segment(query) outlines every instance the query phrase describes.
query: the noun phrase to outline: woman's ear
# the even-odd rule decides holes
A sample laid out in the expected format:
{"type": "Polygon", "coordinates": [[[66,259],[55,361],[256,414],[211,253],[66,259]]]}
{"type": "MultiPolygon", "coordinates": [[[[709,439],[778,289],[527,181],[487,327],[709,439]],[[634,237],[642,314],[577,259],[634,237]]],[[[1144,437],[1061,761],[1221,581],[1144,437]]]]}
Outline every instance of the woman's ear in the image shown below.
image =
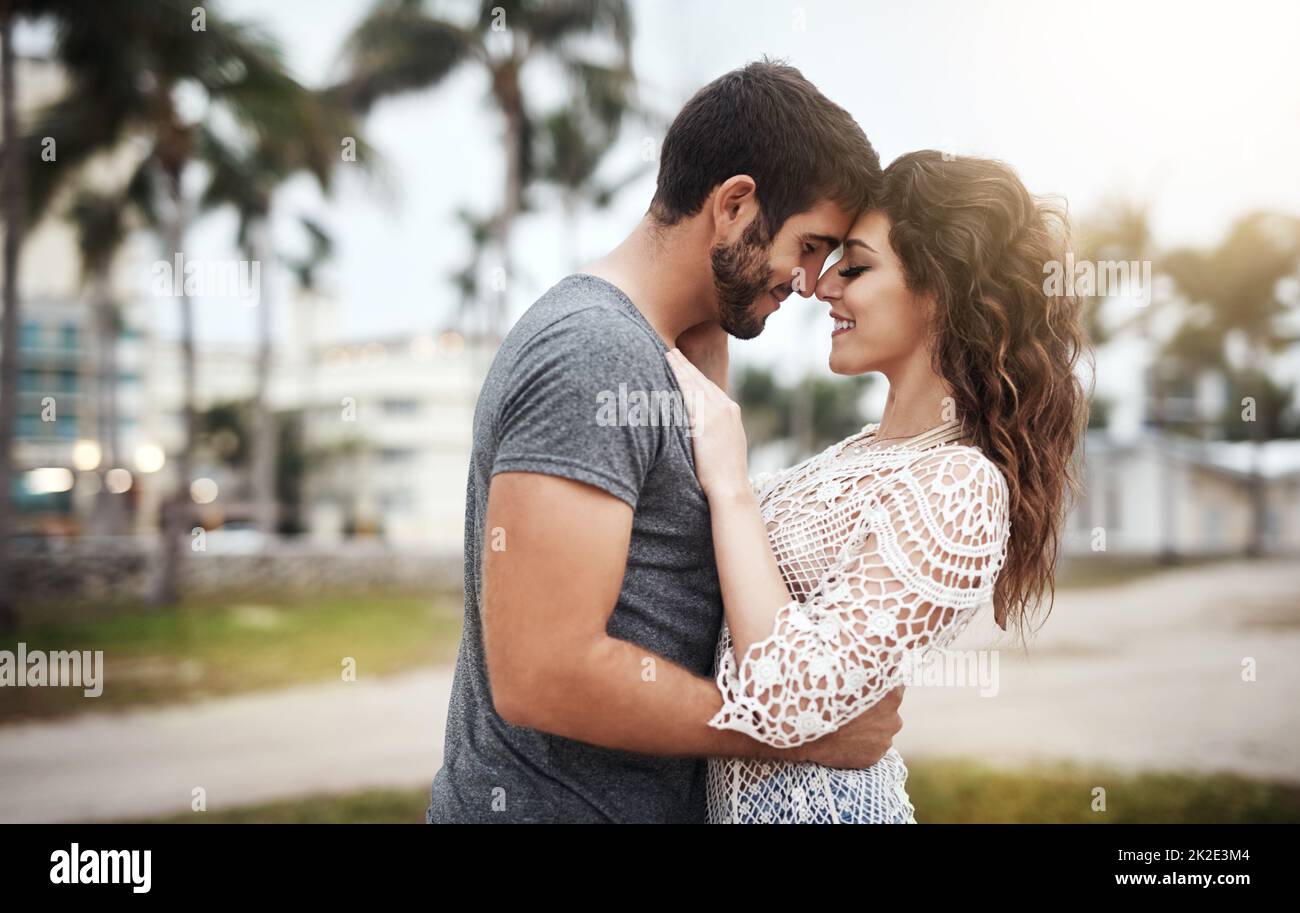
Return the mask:
{"type": "Polygon", "coordinates": [[[716,188],[711,198],[711,213],[713,220],[714,242],[734,243],[752,221],[760,215],[756,192],[756,184],[752,177],[745,175],[736,175],[726,180],[716,188]]]}

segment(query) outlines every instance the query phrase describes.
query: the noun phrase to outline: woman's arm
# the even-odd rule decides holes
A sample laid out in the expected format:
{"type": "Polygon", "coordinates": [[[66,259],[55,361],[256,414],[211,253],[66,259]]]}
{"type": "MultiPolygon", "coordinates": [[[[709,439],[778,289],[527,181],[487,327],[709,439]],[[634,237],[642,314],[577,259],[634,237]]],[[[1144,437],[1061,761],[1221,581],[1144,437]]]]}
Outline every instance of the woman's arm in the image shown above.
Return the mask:
{"type": "Polygon", "coordinates": [[[697,475],[708,498],[711,513],[714,548],[725,613],[737,657],[772,632],[778,610],[792,599],[778,567],[747,471],[746,443],[738,407],[677,350],[668,353],[691,417],[697,475]]]}
{"type": "Polygon", "coordinates": [[[725,614],[736,656],[743,656],[750,646],[768,637],[774,628],[777,612],[792,599],[777,564],[756,497],[748,487],[732,494],[709,497],[715,555],[725,614]]]}
{"type": "Polygon", "coordinates": [[[725,704],[709,725],[739,731],[778,747],[791,747],[825,736],[869,709],[901,682],[930,649],[946,645],[990,598],[1004,559],[1009,528],[1006,485],[996,467],[976,451],[940,449],[919,457],[908,469],[897,473],[883,492],[863,504],[859,528],[804,603],[792,601],[778,611],[773,632],[741,653],[722,655],[717,679],[725,704]]]}
{"type": "MultiPolygon", "coordinates": [[[[830,543],[840,554],[803,603],[789,597],[746,477],[745,442],[738,408],[677,353],[668,353],[691,412],[696,470],[712,510],[716,557],[734,653],[723,654],[717,680],[725,704],[709,725],[739,731],[779,748],[792,747],[823,737],[869,709],[901,683],[909,665],[932,647],[945,645],[990,597],[1004,558],[1009,528],[1006,484],[995,466],[976,451],[944,449],[921,455],[908,470],[898,473],[880,497],[861,504],[860,519],[848,543],[830,543]]],[[[861,496],[852,489],[845,498],[861,496]]]]}

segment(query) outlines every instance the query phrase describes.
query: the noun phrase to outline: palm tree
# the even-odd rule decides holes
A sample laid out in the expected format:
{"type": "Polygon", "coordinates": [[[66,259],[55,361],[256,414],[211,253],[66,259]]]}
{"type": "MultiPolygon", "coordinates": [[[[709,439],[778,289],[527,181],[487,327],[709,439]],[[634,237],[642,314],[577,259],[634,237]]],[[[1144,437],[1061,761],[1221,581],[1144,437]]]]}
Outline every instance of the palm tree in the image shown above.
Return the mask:
{"type": "Polygon", "coordinates": [[[601,181],[597,170],[617,139],[617,129],[589,116],[583,100],[575,99],[571,105],[552,112],[540,120],[537,177],[558,190],[564,219],[569,266],[575,269],[580,266],[577,245],[579,210],[585,204],[598,208],[607,207],[622,189],[643,175],[649,169],[649,163],[644,163],[612,182],[601,181]]]}
{"type": "MultiPolygon", "coordinates": [[[[1258,404],[1266,403],[1270,395],[1267,365],[1277,351],[1294,340],[1285,333],[1280,325],[1292,306],[1278,293],[1282,280],[1295,276],[1300,265],[1300,218],[1274,213],[1255,211],[1235,222],[1222,242],[1211,250],[1185,249],[1173,252],[1164,259],[1164,266],[1192,305],[1186,321],[1171,341],[1168,355],[1184,362],[1201,358],[1226,373],[1235,372],[1246,389],[1251,389],[1258,404]],[[1243,354],[1234,367],[1231,350],[1234,340],[1242,342],[1243,354]]],[[[1256,453],[1250,480],[1254,516],[1249,555],[1263,553],[1265,529],[1265,493],[1260,462],[1266,424],[1257,418],[1247,426],[1256,453]]]]}
{"type": "Polygon", "coordinates": [[[93,324],[94,352],[91,360],[92,390],[95,397],[96,437],[103,449],[98,470],[99,483],[90,525],[96,532],[114,534],[122,531],[123,512],[121,498],[113,496],[106,486],[106,472],[120,463],[116,346],[121,327],[119,310],[113,298],[111,267],[130,230],[128,221],[133,195],[142,191],[138,172],[122,193],[105,193],[82,189],[76,196],[68,213],[77,230],[83,284],[89,288],[94,316],[93,324]]]}
{"type": "Polygon", "coordinates": [[[3,216],[5,238],[3,252],[3,318],[0,327],[0,631],[13,629],[17,618],[10,582],[14,513],[12,495],[14,480],[13,448],[16,414],[20,314],[19,279],[19,255],[27,225],[33,223],[32,213],[39,210],[41,195],[33,192],[32,181],[48,174],[47,168],[27,169],[27,163],[38,160],[42,134],[30,137],[21,133],[16,107],[19,94],[13,47],[13,28],[20,19],[52,19],[58,24],[65,24],[81,12],[75,0],[0,0],[0,103],[3,107],[3,149],[0,153],[3,176],[0,180],[0,197],[4,199],[3,216]]]}
{"type": "MultiPolygon", "coordinates": [[[[270,218],[275,188],[300,171],[309,171],[324,192],[329,192],[334,166],[338,163],[339,137],[347,135],[363,147],[356,160],[369,168],[373,157],[357,136],[348,113],[332,104],[332,97],[312,93],[299,120],[300,129],[292,133],[262,133],[241,148],[230,145],[210,130],[201,131],[202,157],[212,172],[200,204],[208,208],[233,205],[239,218],[238,243],[251,260],[269,269],[274,259],[270,238],[270,218]]],[[[263,280],[257,293],[258,343],[253,415],[252,493],[257,527],[268,537],[276,534],[278,527],[278,504],[275,481],[279,432],[269,400],[269,384],[272,366],[272,331],[273,321],[271,283],[263,280]]]]}
{"type": "Polygon", "coordinates": [[[5,233],[3,252],[3,322],[0,331],[0,479],[0,631],[11,631],[16,625],[16,609],[12,601],[13,588],[10,584],[10,541],[13,525],[13,466],[12,459],[18,373],[18,331],[19,327],[18,260],[24,229],[24,207],[22,195],[24,164],[19,145],[15,140],[18,130],[12,36],[13,25],[21,10],[15,0],[0,0],[0,101],[3,105],[3,175],[0,193],[3,197],[5,233]]]}
{"type": "MultiPolygon", "coordinates": [[[[474,65],[488,76],[490,96],[504,123],[505,175],[501,207],[492,217],[492,234],[498,266],[510,273],[509,243],[512,226],[524,207],[526,189],[534,176],[532,145],[534,129],[524,88],[525,69],[533,62],[545,58],[566,73],[579,95],[590,98],[618,98],[632,85],[630,8],[624,0],[481,0],[474,22],[461,21],[429,10],[421,0],[379,0],[350,36],[346,48],[351,73],[338,90],[357,111],[366,112],[380,99],[437,85],[462,65],[474,65]]],[[[505,315],[506,294],[503,283],[489,307],[490,333],[499,337],[505,315]]],[[[622,106],[598,106],[596,116],[617,121],[622,115],[622,106]]]]}
{"type": "MultiPolygon", "coordinates": [[[[182,250],[194,203],[185,193],[183,179],[202,153],[200,128],[186,119],[177,100],[180,88],[196,89],[208,106],[210,123],[217,122],[219,113],[246,135],[270,137],[314,134],[320,127],[320,109],[309,92],[285,72],[277,45],[262,33],[207,12],[203,30],[194,28],[195,0],[153,0],[147,5],[129,0],[104,0],[77,6],[77,15],[61,23],[56,38],[56,55],[68,74],[68,95],[41,114],[27,142],[38,143],[41,136],[57,137],[60,151],[57,168],[37,169],[39,180],[29,180],[28,187],[34,205],[43,204],[93,154],[131,140],[141,147],[151,205],[156,213],[167,261],[182,250]]],[[[195,408],[195,352],[193,307],[180,282],[183,442],[174,460],[176,487],[164,505],[161,567],[153,597],[159,603],[174,602],[179,593],[183,534],[191,524],[192,506],[188,491],[198,430],[195,408]]]]}

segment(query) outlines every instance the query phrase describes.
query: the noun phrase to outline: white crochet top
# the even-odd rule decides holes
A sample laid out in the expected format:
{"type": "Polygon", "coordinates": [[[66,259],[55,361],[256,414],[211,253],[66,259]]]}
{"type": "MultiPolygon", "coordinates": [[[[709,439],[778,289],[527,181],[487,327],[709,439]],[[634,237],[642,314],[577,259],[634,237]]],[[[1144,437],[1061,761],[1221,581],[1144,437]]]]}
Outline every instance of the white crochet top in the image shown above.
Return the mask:
{"type": "MultiPolygon", "coordinates": [[[[741,732],[776,747],[791,748],[827,734],[869,709],[901,681],[923,652],[947,645],[990,598],[1004,559],[1009,530],[1007,485],[999,470],[976,448],[956,443],[962,433],[956,420],[895,445],[875,442],[876,424],[790,469],[752,479],[778,564],[793,599],[778,611],[772,635],[752,645],[738,664],[725,622],[715,658],[715,675],[725,703],[709,725],[741,732]]],[[[892,748],[878,764],[864,770],[838,770],[811,763],[728,758],[709,759],[708,812],[711,822],[826,822],[911,820],[912,809],[903,786],[907,769],[892,748]]]]}

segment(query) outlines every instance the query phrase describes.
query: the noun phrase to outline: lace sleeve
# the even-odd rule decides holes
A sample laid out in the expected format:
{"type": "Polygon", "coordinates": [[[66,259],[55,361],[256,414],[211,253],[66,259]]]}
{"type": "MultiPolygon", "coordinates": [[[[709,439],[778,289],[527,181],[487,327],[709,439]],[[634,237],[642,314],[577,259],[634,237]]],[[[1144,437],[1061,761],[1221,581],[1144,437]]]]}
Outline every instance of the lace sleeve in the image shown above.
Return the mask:
{"type": "Polygon", "coordinates": [[[989,598],[1003,561],[1009,531],[1006,484],[997,468],[976,450],[959,447],[925,455],[864,501],[853,535],[804,602],[792,601],[778,611],[772,635],[748,648],[738,667],[731,649],[723,653],[716,676],[724,706],[710,722],[714,728],[736,730],[776,747],[789,748],[828,734],[872,706],[898,684],[907,664],[930,648],[945,645],[989,598]]]}
{"type": "Polygon", "coordinates": [[[777,473],[773,472],[762,472],[750,477],[749,481],[751,489],[756,498],[761,499],[769,488],[774,484],[777,478],[777,473]]]}

